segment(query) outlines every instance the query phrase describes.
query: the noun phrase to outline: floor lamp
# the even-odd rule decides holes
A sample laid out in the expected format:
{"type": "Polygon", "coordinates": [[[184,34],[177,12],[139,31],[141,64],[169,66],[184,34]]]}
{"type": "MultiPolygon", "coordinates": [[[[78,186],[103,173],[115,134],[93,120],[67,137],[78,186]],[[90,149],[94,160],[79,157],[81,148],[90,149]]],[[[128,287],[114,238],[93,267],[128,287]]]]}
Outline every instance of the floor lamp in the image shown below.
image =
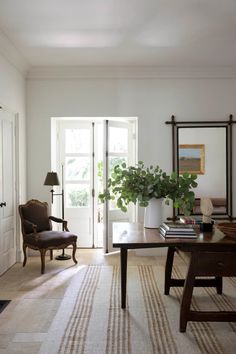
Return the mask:
{"type": "MultiPolygon", "coordinates": [[[[53,205],[53,202],[54,196],[61,196],[62,198],[62,218],[64,221],[64,196],[63,181],[62,184],[62,192],[60,193],[54,193],[53,186],[57,186],[60,185],[60,184],[57,173],[55,172],[48,172],[44,182],[44,185],[48,185],[52,187],[51,191],[51,201],[53,205]]],[[[71,256],[66,254],[65,253],[63,248],[62,254],[55,257],[55,259],[60,260],[67,260],[71,258],[71,256]]],[[[62,166],[62,182],[63,180],[63,164],[62,166]]]]}

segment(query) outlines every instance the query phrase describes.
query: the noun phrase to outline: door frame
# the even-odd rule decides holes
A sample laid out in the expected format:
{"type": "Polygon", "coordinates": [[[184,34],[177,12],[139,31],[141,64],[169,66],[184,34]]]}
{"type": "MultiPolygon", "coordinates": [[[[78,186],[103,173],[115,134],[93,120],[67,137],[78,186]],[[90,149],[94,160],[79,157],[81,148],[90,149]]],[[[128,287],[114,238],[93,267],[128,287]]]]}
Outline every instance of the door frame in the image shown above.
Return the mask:
{"type": "Polygon", "coordinates": [[[11,115],[11,120],[13,124],[13,165],[12,163],[13,169],[13,206],[14,214],[13,218],[14,236],[14,260],[12,265],[17,262],[21,262],[23,254],[21,245],[22,238],[19,218],[17,217],[18,213],[18,206],[20,203],[20,183],[19,152],[19,113],[12,110],[6,106],[0,104],[0,110],[5,112],[11,115]]]}

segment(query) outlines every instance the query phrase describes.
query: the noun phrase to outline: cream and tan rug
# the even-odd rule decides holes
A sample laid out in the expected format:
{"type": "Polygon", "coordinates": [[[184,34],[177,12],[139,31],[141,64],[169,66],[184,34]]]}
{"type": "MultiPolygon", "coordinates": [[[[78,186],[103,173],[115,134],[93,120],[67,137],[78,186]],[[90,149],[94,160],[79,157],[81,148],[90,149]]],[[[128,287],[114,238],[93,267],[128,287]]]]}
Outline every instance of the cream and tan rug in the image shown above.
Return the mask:
{"type": "MultiPolygon", "coordinates": [[[[164,283],[164,266],[150,266],[144,265],[128,267],[127,310],[120,309],[120,275],[118,266],[109,266],[93,265],[82,267],[74,277],[68,288],[50,329],[47,338],[41,347],[41,354],[53,353],[68,354],[164,354],[188,354],[192,353],[227,354],[236,353],[236,323],[197,323],[189,322],[186,333],[179,333],[179,305],[182,288],[172,288],[169,296],[163,295],[164,283]]],[[[236,310],[236,278],[224,278],[224,295],[217,295],[214,288],[194,288],[193,308],[203,310],[232,309],[236,310]]],[[[176,277],[182,277],[185,269],[181,267],[174,267],[174,273],[176,277]]]]}

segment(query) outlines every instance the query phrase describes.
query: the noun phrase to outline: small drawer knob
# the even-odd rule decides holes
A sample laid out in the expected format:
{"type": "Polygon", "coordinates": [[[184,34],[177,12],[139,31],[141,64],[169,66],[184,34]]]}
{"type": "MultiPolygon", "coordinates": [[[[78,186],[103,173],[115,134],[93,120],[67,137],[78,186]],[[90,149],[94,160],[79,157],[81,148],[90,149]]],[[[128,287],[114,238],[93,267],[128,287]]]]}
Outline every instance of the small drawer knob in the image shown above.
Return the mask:
{"type": "Polygon", "coordinates": [[[219,267],[223,267],[224,265],[225,264],[221,262],[217,262],[217,266],[219,267]]]}

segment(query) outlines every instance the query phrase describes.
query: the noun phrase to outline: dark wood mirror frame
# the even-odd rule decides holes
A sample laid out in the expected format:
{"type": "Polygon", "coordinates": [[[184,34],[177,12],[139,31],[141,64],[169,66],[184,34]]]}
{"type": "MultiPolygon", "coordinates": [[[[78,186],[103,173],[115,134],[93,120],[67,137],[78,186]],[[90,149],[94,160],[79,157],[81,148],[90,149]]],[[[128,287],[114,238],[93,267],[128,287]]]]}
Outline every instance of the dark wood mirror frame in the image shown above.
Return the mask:
{"type": "MultiPolygon", "coordinates": [[[[226,208],[225,212],[216,212],[218,213],[211,216],[215,219],[233,219],[233,214],[232,181],[232,127],[235,122],[232,113],[227,121],[176,121],[174,114],[171,117],[171,121],[164,122],[172,126],[172,167],[173,171],[179,173],[179,129],[184,128],[225,128],[226,136],[226,208]]],[[[182,215],[179,210],[173,209],[173,218],[176,219],[178,215],[182,215]]],[[[199,215],[200,212],[193,213],[193,215],[199,215]]]]}

